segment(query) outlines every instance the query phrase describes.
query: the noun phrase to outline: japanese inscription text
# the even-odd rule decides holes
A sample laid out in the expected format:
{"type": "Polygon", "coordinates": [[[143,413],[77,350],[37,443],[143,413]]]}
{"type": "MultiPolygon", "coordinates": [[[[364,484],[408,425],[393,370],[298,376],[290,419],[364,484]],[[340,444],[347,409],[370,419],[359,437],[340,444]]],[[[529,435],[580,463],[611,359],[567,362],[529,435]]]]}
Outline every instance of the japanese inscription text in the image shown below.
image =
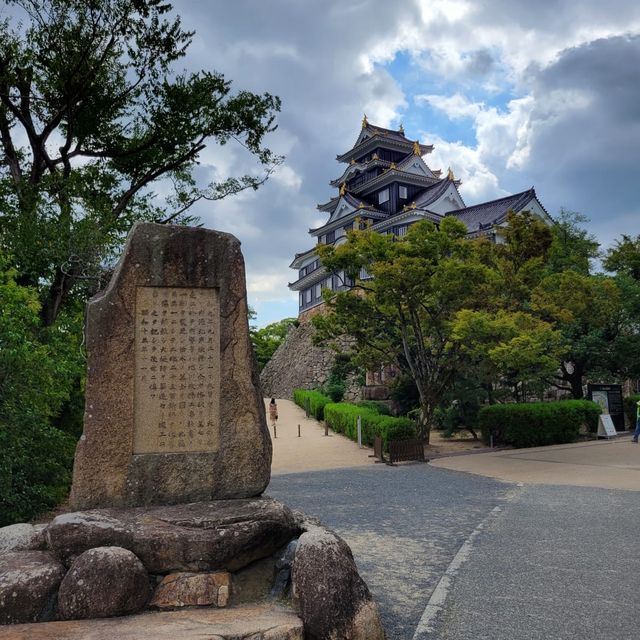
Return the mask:
{"type": "Polygon", "coordinates": [[[220,361],[219,293],[216,289],[160,287],[138,287],[136,294],[135,329],[135,403],[134,454],[149,453],[211,452],[219,449],[220,361]]]}

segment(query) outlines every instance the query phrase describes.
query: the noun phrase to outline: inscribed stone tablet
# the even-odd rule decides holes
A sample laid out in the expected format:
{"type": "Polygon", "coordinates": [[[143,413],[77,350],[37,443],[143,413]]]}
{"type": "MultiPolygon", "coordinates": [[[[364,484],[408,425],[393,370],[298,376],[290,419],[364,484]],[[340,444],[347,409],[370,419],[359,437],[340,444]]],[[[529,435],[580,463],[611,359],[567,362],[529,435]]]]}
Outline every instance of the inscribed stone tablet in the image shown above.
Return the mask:
{"type": "Polygon", "coordinates": [[[136,292],[135,323],[135,415],[133,453],[158,453],[213,452],[220,448],[220,305],[218,289],[207,288],[150,287],[138,286],[136,292]]]}

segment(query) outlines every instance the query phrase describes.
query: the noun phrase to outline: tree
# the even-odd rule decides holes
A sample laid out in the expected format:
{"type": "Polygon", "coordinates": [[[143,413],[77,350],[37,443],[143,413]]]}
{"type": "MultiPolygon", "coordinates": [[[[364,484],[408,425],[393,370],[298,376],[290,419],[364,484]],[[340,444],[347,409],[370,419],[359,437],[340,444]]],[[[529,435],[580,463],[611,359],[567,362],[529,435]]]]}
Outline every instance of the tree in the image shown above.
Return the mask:
{"type": "Polygon", "coordinates": [[[584,378],[599,371],[615,372],[616,364],[614,355],[616,341],[620,334],[623,311],[620,290],[612,278],[583,275],[570,270],[547,276],[531,294],[531,307],[544,319],[553,323],[562,333],[566,351],[564,359],[560,364],[560,371],[551,381],[557,388],[570,391],[575,399],[583,398],[584,378]]]}
{"type": "Polygon", "coordinates": [[[16,281],[16,273],[0,251],[0,383],[0,526],[29,519],[53,507],[66,496],[71,476],[70,472],[76,436],[56,427],[51,423],[69,398],[78,375],[83,366],[79,348],[80,331],[82,320],[81,312],[72,315],[65,311],[54,328],[42,329],[40,319],[40,303],[35,289],[20,286],[16,281]]]}
{"type": "Polygon", "coordinates": [[[640,281],[640,235],[633,237],[626,235],[622,235],[621,239],[617,240],[615,246],[607,252],[603,265],[607,271],[614,272],[620,275],[624,274],[632,278],[637,281],[640,281]]]}
{"type": "Polygon", "coordinates": [[[9,0],[24,22],[0,23],[0,142],[4,158],[0,168],[0,245],[14,257],[18,283],[38,288],[42,304],[41,315],[46,326],[52,325],[72,292],[86,297],[85,285],[92,287],[134,221],[142,219],[166,223],[184,220],[190,207],[200,199],[215,200],[248,188],[258,188],[279,161],[263,143],[264,136],[275,129],[274,118],[280,107],[279,99],[267,93],[259,95],[244,91],[232,95],[230,82],[217,72],[177,73],[175,63],[186,54],[193,34],[183,29],[179,18],[171,17],[171,5],[163,0],[9,0]],[[247,148],[267,173],[234,177],[200,188],[192,173],[204,148],[212,142],[223,145],[232,140],[247,148]],[[151,190],[159,181],[170,195],[163,199],[151,190]]]}
{"type": "Polygon", "coordinates": [[[589,234],[582,225],[588,222],[588,218],[579,213],[561,209],[559,217],[551,228],[552,241],[549,249],[546,266],[546,273],[557,273],[569,270],[585,275],[591,274],[593,261],[599,257],[599,244],[593,235],[589,234]]]}
{"type": "Polygon", "coordinates": [[[296,318],[285,318],[285,319],[272,323],[263,328],[259,329],[253,326],[250,329],[250,336],[256,354],[259,370],[262,370],[280,345],[284,340],[291,325],[297,326],[298,322],[296,318]]]}
{"type": "Polygon", "coordinates": [[[489,402],[493,404],[496,381],[509,387],[516,401],[526,401],[528,388],[543,388],[546,380],[556,372],[565,348],[561,335],[551,324],[526,313],[501,310],[493,311],[463,309],[455,315],[452,337],[461,345],[460,350],[465,357],[463,367],[465,379],[475,378],[486,392],[489,402]]]}
{"type": "Polygon", "coordinates": [[[434,412],[445,391],[451,386],[460,357],[460,347],[452,337],[452,324],[456,313],[463,308],[474,308],[481,304],[491,284],[491,271],[477,260],[472,244],[465,239],[466,226],[453,218],[445,218],[438,228],[425,221],[414,224],[402,241],[367,230],[349,232],[348,242],[338,247],[319,246],[318,251],[324,266],[332,272],[344,269],[348,276],[356,280],[355,289],[332,296],[327,292],[327,301],[332,313],[326,316],[316,316],[313,320],[321,340],[347,333],[356,340],[358,363],[370,367],[393,363],[400,368],[408,367],[420,397],[420,435],[428,442],[434,412]],[[357,279],[363,268],[374,278],[370,280],[357,279]]]}

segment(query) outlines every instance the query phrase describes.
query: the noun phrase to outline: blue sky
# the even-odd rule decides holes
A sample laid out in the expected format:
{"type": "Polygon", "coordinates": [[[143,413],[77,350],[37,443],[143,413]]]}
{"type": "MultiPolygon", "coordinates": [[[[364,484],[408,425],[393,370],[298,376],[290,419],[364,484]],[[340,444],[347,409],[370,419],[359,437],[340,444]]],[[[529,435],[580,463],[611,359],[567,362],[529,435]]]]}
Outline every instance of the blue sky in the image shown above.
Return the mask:
{"type": "MultiPolygon", "coordinates": [[[[258,312],[259,326],[297,313],[296,297],[286,287],[296,274],[288,268],[294,253],[312,248],[307,231],[325,219],[314,206],[335,194],[327,183],[343,171],[334,157],[350,148],[357,137],[363,112],[374,125],[403,126],[408,137],[436,147],[424,160],[434,169],[452,169],[462,180],[461,194],[468,205],[535,186],[540,200],[553,216],[563,207],[588,215],[590,231],[606,246],[622,233],[640,233],[638,174],[640,167],[640,4],[626,0],[600,1],[526,0],[381,0],[305,2],[301,0],[238,0],[233,3],[212,3],[206,0],[177,0],[176,9],[196,35],[184,65],[192,69],[215,69],[231,79],[235,88],[275,93],[283,99],[278,129],[267,142],[287,159],[276,175],[259,191],[201,207],[196,212],[206,226],[234,233],[243,243],[250,303],[258,312]]],[[[257,168],[241,148],[206,148],[199,172],[204,181],[257,168]]]]}

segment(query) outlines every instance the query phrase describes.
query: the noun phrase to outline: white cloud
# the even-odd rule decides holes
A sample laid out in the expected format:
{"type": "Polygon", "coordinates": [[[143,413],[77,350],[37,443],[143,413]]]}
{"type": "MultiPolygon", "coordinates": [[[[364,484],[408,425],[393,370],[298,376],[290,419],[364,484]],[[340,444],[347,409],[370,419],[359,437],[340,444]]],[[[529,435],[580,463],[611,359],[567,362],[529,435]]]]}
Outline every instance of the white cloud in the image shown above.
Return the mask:
{"type": "MultiPolygon", "coordinates": [[[[463,182],[462,193],[469,204],[535,186],[552,214],[562,205],[591,214],[595,228],[604,228],[600,220],[629,221],[635,199],[633,170],[640,165],[638,154],[640,63],[634,56],[636,41],[621,36],[640,32],[640,4],[626,0],[569,2],[553,0],[535,3],[522,0],[420,0],[302,3],[280,0],[258,3],[216,3],[215,7],[207,0],[177,0],[186,27],[197,32],[185,65],[223,72],[236,87],[279,95],[284,102],[278,130],[266,140],[274,151],[287,155],[286,162],[261,190],[196,209],[206,225],[232,231],[242,240],[251,291],[263,302],[291,298],[285,284],[296,276],[288,267],[294,253],[308,249],[312,242],[306,231],[326,218],[314,206],[336,194],[327,184],[343,170],[334,158],[355,142],[363,112],[375,123],[386,127],[404,121],[408,136],[437,145],[433,154],[425,158],[432,167],[445,169],[450,165],[463,182]],[[448,115],[457,128],[468,127],[467,144],[425,119],[425,104],[448,115]],[[400,53],[411,62],[405,78],[391,63],[400,53]],[[612,195],[609,183],[612,175],[624,175],[612,195]]],[[[206,149],[198,175],[204,180],[242,174],[256,168],[252,159],[234,145],[206,149]]]]}

